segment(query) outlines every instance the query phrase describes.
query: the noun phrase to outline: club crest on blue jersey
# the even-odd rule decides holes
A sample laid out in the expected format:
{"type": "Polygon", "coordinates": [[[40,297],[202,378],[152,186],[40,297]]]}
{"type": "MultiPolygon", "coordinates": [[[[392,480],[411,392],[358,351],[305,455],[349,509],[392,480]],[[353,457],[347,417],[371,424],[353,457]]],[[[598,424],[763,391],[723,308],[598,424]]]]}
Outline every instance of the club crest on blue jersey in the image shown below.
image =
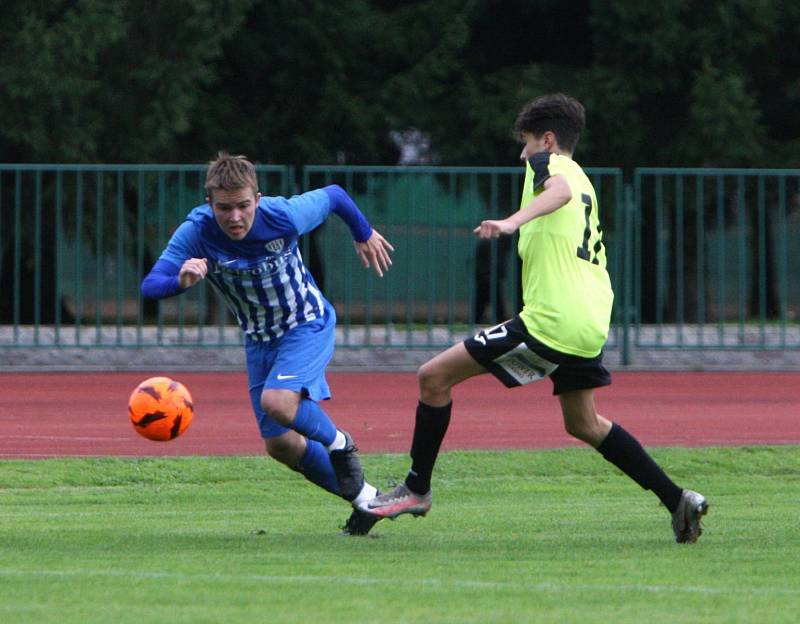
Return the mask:
{"type": "Polygon", "coordinates": [[[290,200],[280,198],[262,198],[251,229],[243,240],[233,242],[220,229],[208,204],[195,208],[171,239],[162,257],[179,266],[189,257],[208,258],[208,279],[225,301],[245,334],[252,338],[269,341],[277,339],[297,325],[325,315],[326,302],[304,264],[297,244],[298,236],[316,227],[329,213],[329,201],[326,192],[319,189],[290,200]],[[292,203],[302,205],[303,210],[287,210],[292,203]],[[296,223],[291,216],[304,217],[296,223]]]}
{"type": "Polygon", "coordinates": [[[280,238],[269,241],[265,245],[266,250],[273,253],[279,253],[283,250],[285,242],[283,238],[280,238]]]}

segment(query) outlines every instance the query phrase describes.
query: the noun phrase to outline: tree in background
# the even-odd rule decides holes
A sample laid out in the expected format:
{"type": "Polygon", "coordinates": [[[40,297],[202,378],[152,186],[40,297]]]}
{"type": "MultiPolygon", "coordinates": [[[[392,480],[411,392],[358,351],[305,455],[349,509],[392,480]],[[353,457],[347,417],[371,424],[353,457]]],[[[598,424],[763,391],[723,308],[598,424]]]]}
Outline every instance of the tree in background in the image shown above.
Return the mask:
{"type": "Polygon", "coordinates": [[[205,162],[219,146],[246,153],[261,162],[394,164],[400,153],[390,136],[414,129],[430,138],[430,153],[442,164],[498,165],[515,163],[516,148],[508,137],[515,110],[538,92],[561,90],[587,103],[589,127],[578,154],[582,164],[602,166],[685,165],[800,166],[800,48],[791,44],[800,36],[800,6],[778,0],[716,0],[699,4],[675,0],[640,5],[621,0],[530,1],[524,0],[338,0],[160,0],[144,3],[127,0],[76,0],[57,2],[0,2],[0,105],[5,115],[0,131],[0,158],[7,162],[205,162]],[[233,133],[232,145],[220,146],[221,137],[233,133]],[[781,62],[764,62],[778,54],[781,62]]]}
{"type": "Polygon", "coordinates": [[[0,84],[0,107],[4,112],[4,122],[0,127],[0,159],[6,162],[173,162],[179,136],[185,134],[200,111],[203,88],[217,80],[209,64],[222,54],[221,43],[238,31],[251,0],[160,0],[144,3],[133,0],[81,0],[69,2],[5,2],[0,5],[0,84]]]}

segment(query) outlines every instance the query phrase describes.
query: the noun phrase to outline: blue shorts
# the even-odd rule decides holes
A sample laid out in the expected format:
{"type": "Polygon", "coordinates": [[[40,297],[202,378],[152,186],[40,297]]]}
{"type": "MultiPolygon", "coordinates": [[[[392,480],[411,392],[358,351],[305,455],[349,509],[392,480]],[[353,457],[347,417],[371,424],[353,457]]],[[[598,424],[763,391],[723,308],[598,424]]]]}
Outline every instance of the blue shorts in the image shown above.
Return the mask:
{"type": "Polygon", "coordinates": [[[275,341],[263,342],[248,339],[245,347],[247,365],[249,393],[262,438],[269,438],[281,435],[290,430],[272,419],[261,409],[261,395],[264,389],[282,389],[295,391],[315,401],[328,400],[331,395],[325,375],[325,369],[331,358],[334,350],[336,315],[331,306],[327,306],[323,317],[296,326],[275,341]]]}

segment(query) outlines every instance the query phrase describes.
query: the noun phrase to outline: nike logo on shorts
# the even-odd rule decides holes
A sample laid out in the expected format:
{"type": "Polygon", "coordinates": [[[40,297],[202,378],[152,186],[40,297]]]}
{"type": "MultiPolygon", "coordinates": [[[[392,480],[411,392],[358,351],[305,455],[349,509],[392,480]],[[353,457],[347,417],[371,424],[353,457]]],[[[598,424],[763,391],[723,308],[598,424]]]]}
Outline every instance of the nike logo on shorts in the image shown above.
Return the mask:
{"type": "Polygon", "coordinates": [[[295,378],[298,376],[296,375],[290,375],[278,374],[277,377],[278,380],[284,380],[288,379],[295,378]]]}

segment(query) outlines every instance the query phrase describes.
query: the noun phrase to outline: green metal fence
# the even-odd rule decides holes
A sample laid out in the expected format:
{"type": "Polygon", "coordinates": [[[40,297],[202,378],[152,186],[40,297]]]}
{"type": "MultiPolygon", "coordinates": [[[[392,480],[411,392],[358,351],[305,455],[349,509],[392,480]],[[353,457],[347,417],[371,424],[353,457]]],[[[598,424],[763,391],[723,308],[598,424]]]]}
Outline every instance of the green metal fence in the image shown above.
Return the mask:
{"type": "Polygon", "coordinates": [[[633,241],[631,320],[634,347],[787,349],[800,347],[797,319],[800,285],[796,277],[800,272],[800,170],[702,169],[674,169],[640,168],[634,172],[635,206],[632,225],[633,241]]]}
{"type": "MultiPolygon", "coordinates": [[[[203,201],[204,166],[170,165],[0,165],[0,342],[0,349],[23,347],[215,347],[241,344],[239,330],[212,291],[203,283],[182,296],[159,302],[142,300],[138,285],[185,214],[203,201]]],[[[636,348],[672,349],[695,348],[753,349],[800,348],[797,319],[800,287],[794,277],[800,268],[800,170],[636,169],[628,186],[620,169],[586,169],[597,191],[616,299],[608,347],[620,349],[627,363],[636,348]]],[[[396,247],[393,269],[381,280],[358,264],[346,227],[334,218],[303,240],[303,255],[339,314],[341,347],[446,347],[481,325],[497,322],[519,309],[519,264],[513,245],[477,242],[471,231],[480,220],[506,215],[518,207],[522,177],[520,168],[306,166],[298,171],[284,166],[258,166],[260,184],[264,193],[286,195],[335,182],[345,187],[372,222],[396,247]]]]}
{"type": "MultiPolygon", "coordinates": [[[[303,188],[314,188],[337,182],[347,189],[378,230],[396,247],[393,269],[381,280],[373,277],[356,261],[346,226],[333,218],[306,242],[305,257],[319,257],[322,270],[324,290],[337,307],[344,331],[340,346],[446,347],[473,330],[476,324],[495,324],[519,311],[521,298],[516,239],[503,246],[499,241],[479,243],[471,231],[482,219],[503,217],[518,208],[522,179],[519,168],[306,166],[303,171],[303,188]]],[[[592,169],[588,171],[603,207],[616,206],[623,189],[620,169],[592,169]]],[[[614,212],[607,209],[605,231],[607,242],[615,244],[614,212]]],[[[621,273],[621,261],[614,257],[610,267],[612,278],[621,273]]]]}
{"type": "MultiPolygon", "coordinates": [[[[160,254],[168,238],[190,209],[204,202],[204,165],[42,165],[0,165],[0,292],[9,293],[0,300],[0,347],[101,346],[138,347],[147,345],[218,344],[239,338],[229,330],[230,319],[204,282],[185,295],[160,303],[141,299],[138,284],[160,254]]],[[[293,171],[284,166],[257,166],[259,184],[268,192],[285,195],[292,187],[293,171]]]]}

